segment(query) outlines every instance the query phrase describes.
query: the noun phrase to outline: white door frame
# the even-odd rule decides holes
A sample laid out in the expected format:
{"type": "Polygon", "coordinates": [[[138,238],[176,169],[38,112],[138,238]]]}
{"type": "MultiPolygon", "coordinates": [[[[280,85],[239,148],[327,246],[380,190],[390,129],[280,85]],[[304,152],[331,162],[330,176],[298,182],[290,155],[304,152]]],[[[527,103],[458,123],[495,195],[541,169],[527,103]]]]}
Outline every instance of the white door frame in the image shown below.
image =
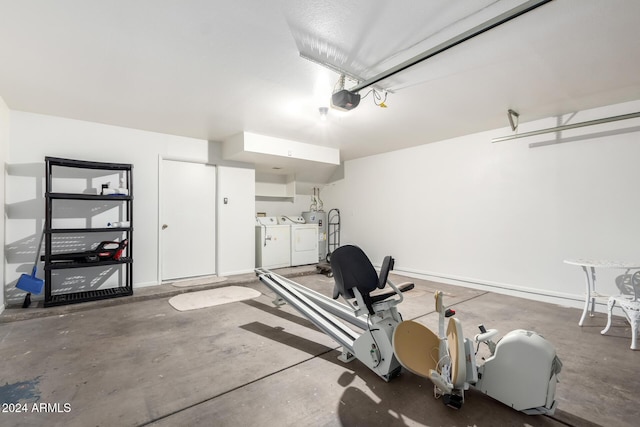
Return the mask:
{"type": "Polygon", "coordinates": [[[215,232],[215,240],[214,244],[215,250],[215,274],[219,276],[219,259],[218,236],[218,209],[217,196],[219,189],[218,165],[213,163],[196,159],[172,156],[166,156],[158,155],[158,178],[157,176],[158,185],[157,234],[157,283],[162,285],[162,240],[161,236],[162,218],[162,204],[163,200],[162,193],[162,184],[163,160],[188,163],[192,163],[209,166],[214,166],[215,170],[216,202],[214,206],[215,212],[215,222],[214,226],[215,232]]]}

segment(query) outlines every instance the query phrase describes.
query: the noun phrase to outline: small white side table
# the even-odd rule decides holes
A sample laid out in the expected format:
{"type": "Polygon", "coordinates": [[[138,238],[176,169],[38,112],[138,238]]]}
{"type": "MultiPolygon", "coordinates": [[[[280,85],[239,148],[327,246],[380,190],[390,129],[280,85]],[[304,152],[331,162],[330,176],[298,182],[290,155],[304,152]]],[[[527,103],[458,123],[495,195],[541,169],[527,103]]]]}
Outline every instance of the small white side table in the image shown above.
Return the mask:
{"type": "MultiPolygon", "coordinates": [[[[640,269],[640,263],[636,263],[620,262],[604,260],[576,259],[568,259],[563,262],[572,265],[576,265],[582,267],[586,277],[586,294],[584,310],[580,319],[578,325],[582,326],[586,317],[588,310],[591,317],[594,315],[595,301],[597,297],[608,297],[596,292],[596,268],[609,268],[633,270],[634,269],[640,269]],[[591,307],[589,311],[589,306],[591,307]]],[[[622,299],[618,297],[618,302],[622,302],[622,299]]],[[[609,310],[611,311],[613,307],[612,305],[609,310]]],[[[611,304],[610,299],[608,304],[611,304]]]]}

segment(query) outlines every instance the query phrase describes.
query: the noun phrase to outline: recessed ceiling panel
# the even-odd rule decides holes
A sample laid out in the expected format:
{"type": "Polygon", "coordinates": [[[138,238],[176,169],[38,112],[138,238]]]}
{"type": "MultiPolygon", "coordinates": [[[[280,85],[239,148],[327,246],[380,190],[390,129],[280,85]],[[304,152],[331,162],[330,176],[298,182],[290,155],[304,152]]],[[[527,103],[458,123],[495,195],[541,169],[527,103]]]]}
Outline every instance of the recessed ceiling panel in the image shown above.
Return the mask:
{"type": "MultiPolygon", "coordinates": [[[[483,23],[527,1],[524,0],[505,0],[453,1],[447,0],[419,1],[402,0],[390,2],[383,0],[362,0],[346,2],[338,0],[310,4],[305,2],[289,1],[285,10],[287,20],[301,56],[326,65],[339,72],[343,71],[349,76],[361,79],[368,79],[483,23]]],[[[384,83],[385,89],[408,83],[399,76],[386,79],[384,83]]]]}

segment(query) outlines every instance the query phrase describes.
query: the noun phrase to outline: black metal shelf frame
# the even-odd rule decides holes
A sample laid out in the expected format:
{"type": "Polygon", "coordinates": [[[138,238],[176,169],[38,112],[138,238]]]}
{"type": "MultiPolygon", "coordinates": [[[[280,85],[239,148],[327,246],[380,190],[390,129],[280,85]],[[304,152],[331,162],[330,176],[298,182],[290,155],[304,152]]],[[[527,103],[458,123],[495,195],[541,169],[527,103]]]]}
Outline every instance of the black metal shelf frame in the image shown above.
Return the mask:
{"type": "Polygon", "coordinates": [[[133,189],[132,164],[98,162],[51,157],[47,156],[45,160],[46,173],[45,212],[44,236],[45,240],[44,266],[45,276],[45,295],[44,306],[46,307],[90,301],[108,298],[127,296],[133,294],[133,189]],[[126,252],[129,256],[120,259],[81,263],[77,262],[52,262],[53,235],[60,234],[108,233],[119,232],[125,234],[128,241],[126,252]],[[124,214],[130,226],[126,227],[70,228],[53,228],[53,200],[83,200],[89,202],[115,201],[124,205],[124,214]],[[64,193],[52,191],[54,170],[57,167],[124,172],[125,185],[128,190],[128,195],[105,195],[78,193],[64,193]],[[52,271],[56,270],[98,267],[112,265],[124,269],[123,286],[101,289],[63,293],[52,293],[52,271]]]}

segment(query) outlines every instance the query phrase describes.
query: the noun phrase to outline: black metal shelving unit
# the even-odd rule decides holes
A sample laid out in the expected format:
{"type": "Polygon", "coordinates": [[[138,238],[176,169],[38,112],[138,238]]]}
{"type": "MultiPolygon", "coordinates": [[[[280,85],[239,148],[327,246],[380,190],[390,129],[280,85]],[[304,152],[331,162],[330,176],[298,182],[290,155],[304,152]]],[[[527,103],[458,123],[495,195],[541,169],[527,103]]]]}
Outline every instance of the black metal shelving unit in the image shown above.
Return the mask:
{"type": "Polygon", "coordinates": [[[133,269],[133,189],[132,164],[108,163],[68,159],[53,157],[45,157],[46,177],[44,237],[45,241],[44,265],[45,279],[45,296],[44,303],[45,307],[83,302],[132,295],[133,269]],[[119,233],[128,241],[124,256],[117,260],[103,260],[95,262],[52,262],[52,255],[55,248],[54,235],[90,235],[94,233],[119,233]],[[53,228],[54,211],[53,206],[57,201],[78,200],[88,203],[104,203],[122,207],[122,221],[129,221],[129,227],[115,227],[53,228]],[[129,195],[110,195],[58,192],[53,192],[53,181],[55,177],[55,171],[59,168],[88,169],[120,174],[124,174],[124,183],[129,195]],[[101,267],[119,265],[123,270],[119,286],[110,288],[86,290],[77,290],[69,289],[61,291],[54,291],[53,272],[57,270],[68,269],[101,267]]]}

